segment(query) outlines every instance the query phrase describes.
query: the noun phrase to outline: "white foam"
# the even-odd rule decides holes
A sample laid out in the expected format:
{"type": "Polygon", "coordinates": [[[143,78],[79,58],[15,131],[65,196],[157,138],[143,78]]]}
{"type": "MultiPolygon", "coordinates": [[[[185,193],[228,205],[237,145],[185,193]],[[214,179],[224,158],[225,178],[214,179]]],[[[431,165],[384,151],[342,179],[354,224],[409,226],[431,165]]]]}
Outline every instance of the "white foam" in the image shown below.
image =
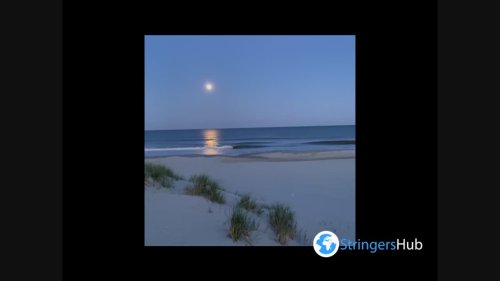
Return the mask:
{"type": "Polygon", "coordinates": [[[231,148],[232,150],[232,146],[228,145],[224,145],[226,146],[212,147],[184,147],[166,148],[146,148],[143,150],[147,152],[152,151],[175,151],[194,150],[215,149],[226,149],[231,148]]]}

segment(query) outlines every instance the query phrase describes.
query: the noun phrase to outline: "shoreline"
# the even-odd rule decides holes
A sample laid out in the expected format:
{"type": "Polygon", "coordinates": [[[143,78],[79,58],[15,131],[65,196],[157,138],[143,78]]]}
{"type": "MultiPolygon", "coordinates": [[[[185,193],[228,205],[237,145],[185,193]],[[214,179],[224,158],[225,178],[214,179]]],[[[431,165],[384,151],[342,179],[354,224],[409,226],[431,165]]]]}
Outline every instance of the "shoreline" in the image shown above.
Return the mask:
{"type": "Polygon", "coordinates": [[[230,161],[269,161],[309,161],[335,159],[355,159],[355,150],[321,150],[319,151],[282,151],[264,152],[239,155],[179,155],[157,156],[144,156],[145,160],[151,159],[176,158],[218,158],[230,161]]]}

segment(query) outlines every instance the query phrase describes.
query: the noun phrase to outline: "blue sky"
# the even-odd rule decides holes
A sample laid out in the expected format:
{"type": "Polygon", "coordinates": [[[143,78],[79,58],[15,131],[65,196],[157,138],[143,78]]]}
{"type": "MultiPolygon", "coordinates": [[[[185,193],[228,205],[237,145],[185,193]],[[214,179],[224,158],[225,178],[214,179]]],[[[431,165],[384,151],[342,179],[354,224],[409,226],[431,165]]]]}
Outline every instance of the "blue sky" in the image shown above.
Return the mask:
{"type": "Polygon", "coordinates": [[[145,130],[268,127],[292,126],[355,125],[355,36],[145,36],[145,130]],[[205,83],[212,83],[214,88],[211,92],[206,90],[205,83]]]}

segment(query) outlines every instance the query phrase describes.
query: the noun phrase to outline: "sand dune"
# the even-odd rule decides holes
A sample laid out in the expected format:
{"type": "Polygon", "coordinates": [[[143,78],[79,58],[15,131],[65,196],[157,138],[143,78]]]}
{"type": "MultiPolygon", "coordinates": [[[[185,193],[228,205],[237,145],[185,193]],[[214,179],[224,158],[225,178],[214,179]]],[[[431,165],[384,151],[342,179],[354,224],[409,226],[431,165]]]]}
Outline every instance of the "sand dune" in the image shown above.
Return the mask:
{"type": "MultiPolygon", "coordinates": [[[[216,245],[220,246],[249,245],[241,241],[235,243],[227,236],[228,222],[232,207],[238,198],[235,194],[251,194],[259,203],[270,204],[276,202],[288,204],[296,214],[298,229],[311,238],[321,230],[332,230],[341,238],[355,239],[355,163],[354,152],[323,153],[308,152],[300,153],[269,153],[247,157],[171,157],[147,159],[147,161],[164,164],[185,177],[195,174],[206,174],[218,181],[225,190],[226,204],[222,205],[212,203],[203,198],[183,194],[183,189],[189,182],[179,181],[172,190],[158,189],[151,187],[145,188],[145,245],[162,245],[166,246],[187,245],[216,245]]],[[[260,226],[251,237],[251,245],[263,246],[270,245],[279,245],[275,240],[267,222],[267,216],[255,217],[260,226]]],[[[300,245],[306,242],[298,241],[290,241],[289,245],[300,245]]]]}

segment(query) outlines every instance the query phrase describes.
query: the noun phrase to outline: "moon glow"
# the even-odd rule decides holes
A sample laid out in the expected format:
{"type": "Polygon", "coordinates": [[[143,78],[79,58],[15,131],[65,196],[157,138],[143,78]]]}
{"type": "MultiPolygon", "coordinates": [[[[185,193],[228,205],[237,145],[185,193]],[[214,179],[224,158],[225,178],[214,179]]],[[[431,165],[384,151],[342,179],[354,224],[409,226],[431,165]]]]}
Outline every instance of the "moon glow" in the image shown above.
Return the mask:
{"type": "Polygon", "coordinates": [[[214,84],[210,82],[206,82],[208,83],[205,83],[204,87],[205,91],[210,92],[212,92],[214,89],[214,84]]]}

